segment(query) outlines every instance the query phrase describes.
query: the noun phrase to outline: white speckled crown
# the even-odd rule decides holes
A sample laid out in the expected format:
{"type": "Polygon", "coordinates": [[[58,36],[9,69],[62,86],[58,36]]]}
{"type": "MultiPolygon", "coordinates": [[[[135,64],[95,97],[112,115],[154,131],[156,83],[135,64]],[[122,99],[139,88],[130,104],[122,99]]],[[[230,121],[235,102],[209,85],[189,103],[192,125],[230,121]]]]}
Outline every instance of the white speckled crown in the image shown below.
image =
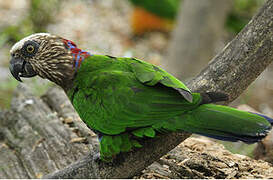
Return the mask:
{"type": "Polygon", "coordinates": [[[16,51],[16,50],[21,49],[25,42],[29,40],[30,39],[35,38],[37,36],[50,36],[50,34],[48,33],[37,33],[33,34],[22,39],[12,46],[12,47],[10,51],[11,54],[16,51]]]}

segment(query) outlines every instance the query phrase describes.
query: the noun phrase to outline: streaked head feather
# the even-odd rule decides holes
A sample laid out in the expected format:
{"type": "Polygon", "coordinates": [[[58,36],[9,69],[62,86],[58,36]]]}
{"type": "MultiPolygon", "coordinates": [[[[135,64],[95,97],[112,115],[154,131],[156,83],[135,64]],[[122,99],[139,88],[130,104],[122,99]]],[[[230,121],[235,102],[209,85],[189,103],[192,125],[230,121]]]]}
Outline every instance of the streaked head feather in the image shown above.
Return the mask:
{"type": "Polygon", "coordinates": [[[73,67],[73,58],[69,49],[65,46],[64,39],[58,36],[52,35],[48,33],[36,33],[24,38],[18,42],[11,48],[10,52],[12,56],[23,59],[31,65],[33,69],[40,77],[48,79],[65,88],[69,83],[74,76],[75,71],[73,67]],[[24,49],[24,45],[28,42],[32,42],[30,41],[36,42],[38,47],[37,51],[34,56],[27,57],[22,53],[22,49],[24,49]]]}
{"type": "Polygon", "coordinates": [[[35,38],[49,36],[51,35],[48,33],[36,33],[34,34],[33,34],[22,39],[12,46],[12,47],[10,51],[11,55],[12,54],[17,51],[21,49],[23,47],[24,43],[32,39],[37,39],[35,38]]]}

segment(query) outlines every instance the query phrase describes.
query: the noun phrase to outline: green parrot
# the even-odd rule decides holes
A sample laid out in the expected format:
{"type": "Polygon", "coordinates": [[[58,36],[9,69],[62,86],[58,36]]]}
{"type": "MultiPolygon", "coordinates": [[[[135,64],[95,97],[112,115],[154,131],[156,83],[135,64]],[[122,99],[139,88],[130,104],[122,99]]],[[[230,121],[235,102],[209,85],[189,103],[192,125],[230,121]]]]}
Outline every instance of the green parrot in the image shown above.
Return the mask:
{"type": "Polygon", "coordinates": [[[11,49],[10,71],[16,80],[21,81],[21,77],[28,78],[38,76],[48,79],[63,88],[84,123],[98,135],[100,144],[100,159],[104,161],[111,161],[114,156],[122,152],[127,152],[134,148],[138,148],[142,146],[139,140],[143,138],[154,138],[160,133],[164,133],[182,131],[199,134],[217,139],[229,141],[242,141],[246,143],[253,143],[259,141],[265,137],[271,128],[272,119],[263,115],[246,112],[225,106],[210,104],[219,101],[227,100],[227,96],[222,93],[213,92],[199,93],[193,93],[180,81],[159,67],[134,58],[120,58],[107,55],[96,55],[80,49],[71,41],[58,36],[47,33],[39,33],[28,36],[16,43],[11,49]]]}

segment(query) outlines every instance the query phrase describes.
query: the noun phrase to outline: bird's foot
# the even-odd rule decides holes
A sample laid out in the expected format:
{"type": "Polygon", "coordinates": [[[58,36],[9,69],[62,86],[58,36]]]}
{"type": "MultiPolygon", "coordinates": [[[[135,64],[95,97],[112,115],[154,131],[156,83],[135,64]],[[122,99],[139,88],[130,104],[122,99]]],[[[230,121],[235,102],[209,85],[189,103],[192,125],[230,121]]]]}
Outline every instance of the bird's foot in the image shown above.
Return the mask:
{"type": "Polygon", "coordinates": [[[100,153],[97,153],[93,155],[93,161],[97,163],[99,163],[101,161],[100,158],[100,153]]]}
{"type": "Polygon", "coordinates": [[[113,158],[117,156],[107,157],[103,157],[99,154],[101,153],[97,153],[93,155],[93,161],[97,163],[103,162],[108,164],[112,164],[113,162],[113,158]]]}

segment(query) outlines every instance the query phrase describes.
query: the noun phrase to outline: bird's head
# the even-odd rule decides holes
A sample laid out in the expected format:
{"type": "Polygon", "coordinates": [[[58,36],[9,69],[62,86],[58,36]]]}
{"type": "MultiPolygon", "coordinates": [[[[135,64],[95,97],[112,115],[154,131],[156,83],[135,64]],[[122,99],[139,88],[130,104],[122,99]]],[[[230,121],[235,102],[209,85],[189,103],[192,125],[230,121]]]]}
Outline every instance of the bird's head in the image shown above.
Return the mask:
{"type": "Polygon", "coordinates": [[[38,75],[43,78],[45,78],[65,88],[66,84],[71,84],[71,81],[73,78],[76,70],[75,65],[76,60],[78,60],[90,55],[90,54],[77,48],[77,46],[71,41],[62,38],[58,36],[52,35],[48,33],[37,33],[24,38],[18,42],[11,48],[10,53],[11,54],[10,69],[11,73],[16,80],[22,82],[21,77],[28,78],[38,75]]]}

